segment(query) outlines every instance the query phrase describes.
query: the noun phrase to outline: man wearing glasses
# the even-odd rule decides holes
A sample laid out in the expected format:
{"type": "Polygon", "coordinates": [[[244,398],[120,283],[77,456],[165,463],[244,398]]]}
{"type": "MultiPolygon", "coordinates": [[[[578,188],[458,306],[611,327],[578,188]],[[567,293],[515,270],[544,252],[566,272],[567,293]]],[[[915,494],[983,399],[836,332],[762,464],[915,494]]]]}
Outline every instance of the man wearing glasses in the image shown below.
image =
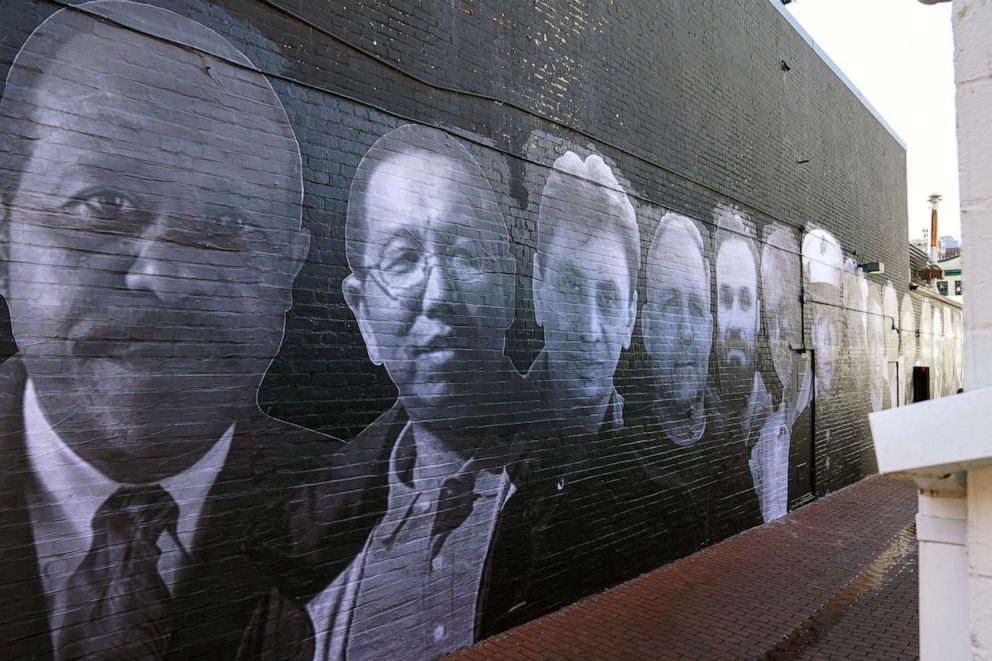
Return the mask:
{"type": "Polygon", "coordinates": [[[340,536],[327,531],[315,555],[338,563],[345,538],[354,541],[355,530],[367,530],[347,569],[309,605],[318,635],[318,658],[433,658],[497,631],[530,610],[526,587],[533,529],[544,529],[546,508],[533,506],[568,492],[562,478],[542,480],[538,497],[515,459],[517,429],[532,398],[503,352],[505,332],[513,320],[515,266],[503,217],[491,187],[478,163],[459,141],[437,129],[407,124],[381,137],[361,160],[351,188],[346,226],[347,256],[352,272],[343,283],[344,298],[354,313],[371,362],[384,367],[397,389],[396,404],[346,446],[332,489],[311,499],[313,521],[346,522],[340,536]],[[355,493],[362,504],[340,505],[355,493]]]}

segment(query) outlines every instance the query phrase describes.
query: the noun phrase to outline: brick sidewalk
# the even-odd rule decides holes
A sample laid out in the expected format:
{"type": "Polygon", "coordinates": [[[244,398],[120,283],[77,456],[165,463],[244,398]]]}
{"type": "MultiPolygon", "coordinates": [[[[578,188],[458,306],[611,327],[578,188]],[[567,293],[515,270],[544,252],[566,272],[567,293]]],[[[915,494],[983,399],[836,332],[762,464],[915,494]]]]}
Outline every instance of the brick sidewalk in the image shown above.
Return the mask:
{"type": "Polygon", "coordinates": [[[874,476],[809,505],[779,520],[752,530],[565,609],[446,657],[459,660],[635,658],[661,659],[915,659],[918,647],[916,596],[915,490],[912,485],[874,476]]]}

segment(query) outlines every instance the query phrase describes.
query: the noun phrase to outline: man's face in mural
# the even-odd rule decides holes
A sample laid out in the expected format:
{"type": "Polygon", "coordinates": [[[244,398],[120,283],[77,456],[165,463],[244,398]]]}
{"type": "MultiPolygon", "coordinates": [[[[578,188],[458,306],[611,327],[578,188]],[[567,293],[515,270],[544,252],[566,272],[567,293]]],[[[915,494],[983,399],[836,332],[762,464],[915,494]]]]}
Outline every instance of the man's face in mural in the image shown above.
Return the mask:
{"type": "Polygon", "coordinates": [[[613,390],[613,378],[622,349],[629,347],[636,308],[636,294],[632,292],[630,269],[622,240],[619,236],[606,232],[594,233],[577,222],[560,222],[546,253],[536,258],[535,307],[544,330],[545,346],[554,386],[564,392],[563,399],[582,405],[593,405],[609,398],[613,390]]]}
{"type": "Polygon", "coordinates": [[[642,311],[642,328],[646,350],[651,359],[654,381],[659,400],[676,408],[684,408],[694,403],[706,385],[713,331],[713,317],[710,305],[709,267],[694,239],[684,227],[674,223],[672,227],[657,235],[648,262],[647,302],[642,311]]]}
{"type": "Polygon", "coordinates": [[[818,396],[830,393],[836,369],[841,337],[839,314],[841,299],[839,288],[832,284],[824,282],[815,282],[810,285],[811,296],[815,302],[812,307],[813,324],[811,331],[811,337],[816,353],[816,392],[818,396]]]}
{"type": "Polygon", "coordinates": [[[932,311],[933,319],[931,337],[931,354],[932,359],[931,378],[931,383],[934,396],[939,396],[942,394],[944,371],[942,348],[943,334],[943,316],[941,307],[934,307],[932,311]]]}
{"type": "Polygon", "coordinates": [[[930,368],[931,387],[934,379],[933,370],[935,369],[933,351],[933,310],[929,301],[925,300],[921,306],[919,329],[918,349],[920,364],[930,368]]]}
{"type": "Polygon", "coordinates": [[[892,284],[887,282],[883,291],[883,322],[885,338],[885,358],[887,362],[893,362],[897,360],[899,355],[899,334],[898,329],[900,321],[898,297],[892,284]]]}
{"type": "MultiPolygon", "coordinates": [[[[768,243],[762,255],[762,290],[764,294],[764,315],[773,365],[780,382],[787,389],[791,386],[793,375],[793,348],[802,346],[802,321],[799,292],[801,280],[800,265],[795,255],[799,247],[794,245],[792,253],[768,243]]],[[[789,241],[794,243],[790,236],[789,241]]]]}
{"type": "Polygon", "coordinates": [[[912,377],[913,367],[916,363],[918,344],[916,334],[916,314],[911,295],[907,293],[903,296],[901,308],[901,320],[899,336],[900,342],[900,352],[902,363],[903,402],[908,403],[912,400],[912,377]]]}
{"type": "Polygon", "coordinates": [[[493,219],[478,212],[478,198],[491,194],[465,164],[447,157],[419,150],[397,155],[375,166],[364,200],[366,235],[360,272],[347,277],[343,287],[348,304],[356,315],[372,361],[385,366],[410,416],[423,421],[448,417],[462,418],[491,401],[501,383],[505,332],[512,321],[513,273],[505,233],[493,219]]]}
{"type": "Polygon", "coordinates": [[[758,329],[759,305],[757,298],[757,269],[754,255],[748,243],[740,239],[729,238],[723,241],[716,256],[717,313],[717,356],[721,373],[732,378],[748,378],[754,368],[755,342],[758,329]]]}
{"type": "Polygon", "coordinates": [[[869,284],[868,314],[867,319],[868,373],[869,382],[868,386],[872,410],[880,410],[883,403],[883,395],[886,384],[885,371],[886,364],[885,355],[885,325],[880,290],[875,282],[869,284]]]}
{"type": "Polygon", "coordinates": [[[844,268],[844,260],[840,244],[830,233],[822,229],[816,228],[809,230],[802,240],[802,252],[804,276],[809,285],[812,315],[811,338],[815,352],[815,396],[822,399],[829,397],[836,370],[841,340],[841,325],[842,281],[847,292],[848,280],[844,268]]]}
{"type": "Polygon", "coordinates": [[[298,148],[278,99],[259,74],[217,62],[205,73],[202,57],[122,29],[113,41],[85,35],[72,38],[37,78],[34,121],[43,125],[6,211],[4,289],[20,354],[50,421],[59,420],[59,433],[80,456],[113,478],[130,482],[155,480],[188,467],[215,442],[237,412],[255,404],[255,391],[281,340],[292,283],[310,239],[300,228],[301,179],[298,148]],[[74,72],[71,82],[57,73],[67,68],[74,72]],[[264,157],[254,155],[264,144],[264,157]]]}

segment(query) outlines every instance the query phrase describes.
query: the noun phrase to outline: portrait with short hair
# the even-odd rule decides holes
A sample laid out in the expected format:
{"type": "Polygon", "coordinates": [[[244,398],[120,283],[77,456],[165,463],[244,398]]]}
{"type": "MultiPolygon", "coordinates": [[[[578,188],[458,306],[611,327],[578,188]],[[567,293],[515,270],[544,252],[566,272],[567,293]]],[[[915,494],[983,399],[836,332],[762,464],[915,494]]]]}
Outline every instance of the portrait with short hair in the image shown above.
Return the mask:
{"type": "Polygon", "coordinates": [[[532,286],[536,320],[544,333],[544,346],[526,377],[540,389],[542,401],[555,425],[581,434],[623,428],[623,398],[614,386],[614,377],[622,350],[629,349],[637,311],[637,284],[640,267],[640,236],[634,209],[612,168],[596,153],[583,158],[571,150],[557,158],[548,174],[541,193],[537,227],[538,237],[533,262],[532,286]]]}
{"type": "Polygon", "coordinates": [[[869,283],[867,277],[854,258],[846,258],[842,278],[843,332],[844,330],[843,349],[846,355],[850,376],[857,392],[863,394],[869,392],[870,384],[868,330],[869,283]]]}
{"type": "Polygon", "coordinates": [[[662,216],[649,246],[646,267],[646,300],[641,313],[641,333],[651,367],[653,408],[666,436],[677,446],[684,447],[696,444],[706,431],[706,396],[714,322],[711,304],[711,279],[707,245],[697,224],[686,216],[670,212],[662,216]]]}
{"type": "Polygon", "coordinates": [[[900,406],[901,393],[906,387],[905,382],[900,382],[901,376],[898,363],[899,355],[899,334],[900,316],[898,296],[894,287],[890,281],[886,280],[882,293],[883,330],[885,339],[885,351],[883,373],[886,383],[885,400],[884,407],[900,406]]]}
{"type": "Polygon", "coordinates": [[[925,298],[920,306],[919,321],[919,364],[928,368],[929,372],[929,397],[933,398],[937,396],[935,389],[936,378],[935,374],[936,368],[934,354],[934,308],[930,301],[925,298]]]}
{"type": "MultiPolygon", "coordinates": [[[[845,272],[840,242],[827,230],[815,228],[807,232],[802,241],[803,273],[810,292],[812,316],[811,337],[814,349],[815,383],[814,395],[818,401],[829,398],[838,372],[842,338],[841,334],[842,276],[845,272]]],[[[849,276],[845,275],[845,283],[849,282],[849,276]]]]}
{"type": "Polygon", "coordinates": [[[261,521],[285,493],[276,477],[301,466],[305,455],[338,448],[336,441],[263,415],[256,402],[258,385],[280,347],[294,280],[308,252],[309,233],[301,227],[302,169],[299,147],[281,102],[264,76],[224,36],[165,9],[119,0],[82,3],[53,13],[25,42],[10,69],[0,109],[0,165],[4,173],[0,292],[7,303],[18,352],[1,366],[0,427],[6,458],[2,483],[5,558],[0,575],[0,656],[7,658],[236,658],[251,651],[273,658],[307,658],[313,653],[309,621],[271,573],[251,570],[253,552],[278,554],[286,530],[258,536],[261,521]]]}
{"type": "Polygon", "coordinates": [[[715,306],[716,328],[715,356],[717,360],[717,372],[721,380],[721,395],[726,399],[736,399],[748,396],[752,379],[757,373],[757,341],[760,328],[759,261],[756,233],[753,224],[740,209],[722,205],[714,210],[715,231],[714,236],[715,262],[714,266],[716,295],[715,306]]]}
{"type": "Polygon", "coordinates": [[[958,382],[954,360],[955,346],[953,322],[953,311],[949,306],[945,306],[943,310],[943,323],[942,358],[941,362],[944,374],[943,381],[943,388],[945,396],[955,394],[958,387],[957,382],[958,382]]]}
{"type": "Polygon", "coordinates": [[[908,292],[903,295],[900,310],[899,336],[900,346],[899,352],[901,367],[901,376],[903,387],[902,404],[908,404],[913,402],[913,367],[917,364],[918,356],[918,350],[916,312],[912,296],[908,292]]]}
{"type": "MultiPolygon", "coordinates": [[[[807,361],[796,353],[803,348],[803,336],[801,298],[802,266],[800,247],[794,230],[780,223],[770,223],[764,227],[761,256],[761,273],[765,330],[775,376],[778,382],[770,389],[778,394],[773,400],[774,410],[763,427],[760,439],[751,455],[750,465],[765,522],[782,516],[788,511],[790,486],[800,496],[808,491],[808,478],[804,475],[793,480],[796,484],[790,485],[790,457],[795,456],[797,462],[808,466],[808,444],[801,440],[798,448],[794,448],[793,429],[798,418],[806,411],[812,395],[812,372],[807,361]]],[[[800,433],[809,426],[807,422],[801,425],[800,433]]]]}
{"type": "MultiPolygon", "coordinates": [[[[345,537],[360,540],[347,568],[307,604],[317,635],[317,659],[402,658],[414,650],[426,657],[439,656],[570,600],[571,583],[527,597],[542,569],[540,553],[570,537],[552,525],[548,489],[567,499],[572,488],[561,473],[526,473],[518,469],[527,459],[558,460],[558,453],[541,452],[531,428],[537,416],[534,391],[504,355],[505,335],[514,318],[516,266],[501,205],[469,141],[434,127],[409,124],[391,130],[374,141],[357,166],[349,193],[346,223],[346,251],[350,271],[341,285],[371,362],[382,367],[396,387],[396,403],[348,444],[336,460],[352,478],[346,489],[357,501],[345,537]],[[535,553],[522,571],[518,560],[529,551],[535,553]],[[544,526],[535,527],[532,516],[540,516],[544,526]],[[505,603],[505,595],[516,595],[514,603],[505,603]]],[[[341,486],[316,484],[315,502],[334,503],[341,486]]],[[[334,559],[341,552],[330,542],[314,553],[334,559]]],[[[556,514],[570,511],[561,499],[556,514]]]]}
{"type": "Polygon", "coordinates": [[[885,325],[881,286],[876,282],[868,282],[867,332],[867,365],[861,369],[867,369],[869,401],[872,411],[877,411],[883,408],[885,391],[887,386],[886,373],[886,348],[885,325]]]}
{"type": "Polygon", "coordinates": [[[930,340],[930,355],[932,363],[931,374],[931,389],[932,397],[940,397],[944,395],[944,388],[945,372],[943,347],[944,337],[944,323],[943,306],[935,304],[932,309],[932,322],[930,340]]]}

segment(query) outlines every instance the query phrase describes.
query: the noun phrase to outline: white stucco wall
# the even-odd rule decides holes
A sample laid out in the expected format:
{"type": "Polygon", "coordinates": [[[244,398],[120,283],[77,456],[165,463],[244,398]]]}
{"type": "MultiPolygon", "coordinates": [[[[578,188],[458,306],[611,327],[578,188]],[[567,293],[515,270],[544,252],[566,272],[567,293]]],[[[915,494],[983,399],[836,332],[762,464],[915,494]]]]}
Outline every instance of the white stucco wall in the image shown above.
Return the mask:
{"type": "MultiPolygon", "coordinates": [[[[972,294],[988,291],[992,281],[992,37],[992,0],[954,0],[955,62],[957,93],[957,118],[962,222],[963,261],[969,265],[968,287],[964,288],[964,381],[966,390],[992,387],[992,304],[972,294]]],[[[992,467],[968,471],[968,553],[970,578],[969,593],[973,659],[992,659],[992,467]]]]}

